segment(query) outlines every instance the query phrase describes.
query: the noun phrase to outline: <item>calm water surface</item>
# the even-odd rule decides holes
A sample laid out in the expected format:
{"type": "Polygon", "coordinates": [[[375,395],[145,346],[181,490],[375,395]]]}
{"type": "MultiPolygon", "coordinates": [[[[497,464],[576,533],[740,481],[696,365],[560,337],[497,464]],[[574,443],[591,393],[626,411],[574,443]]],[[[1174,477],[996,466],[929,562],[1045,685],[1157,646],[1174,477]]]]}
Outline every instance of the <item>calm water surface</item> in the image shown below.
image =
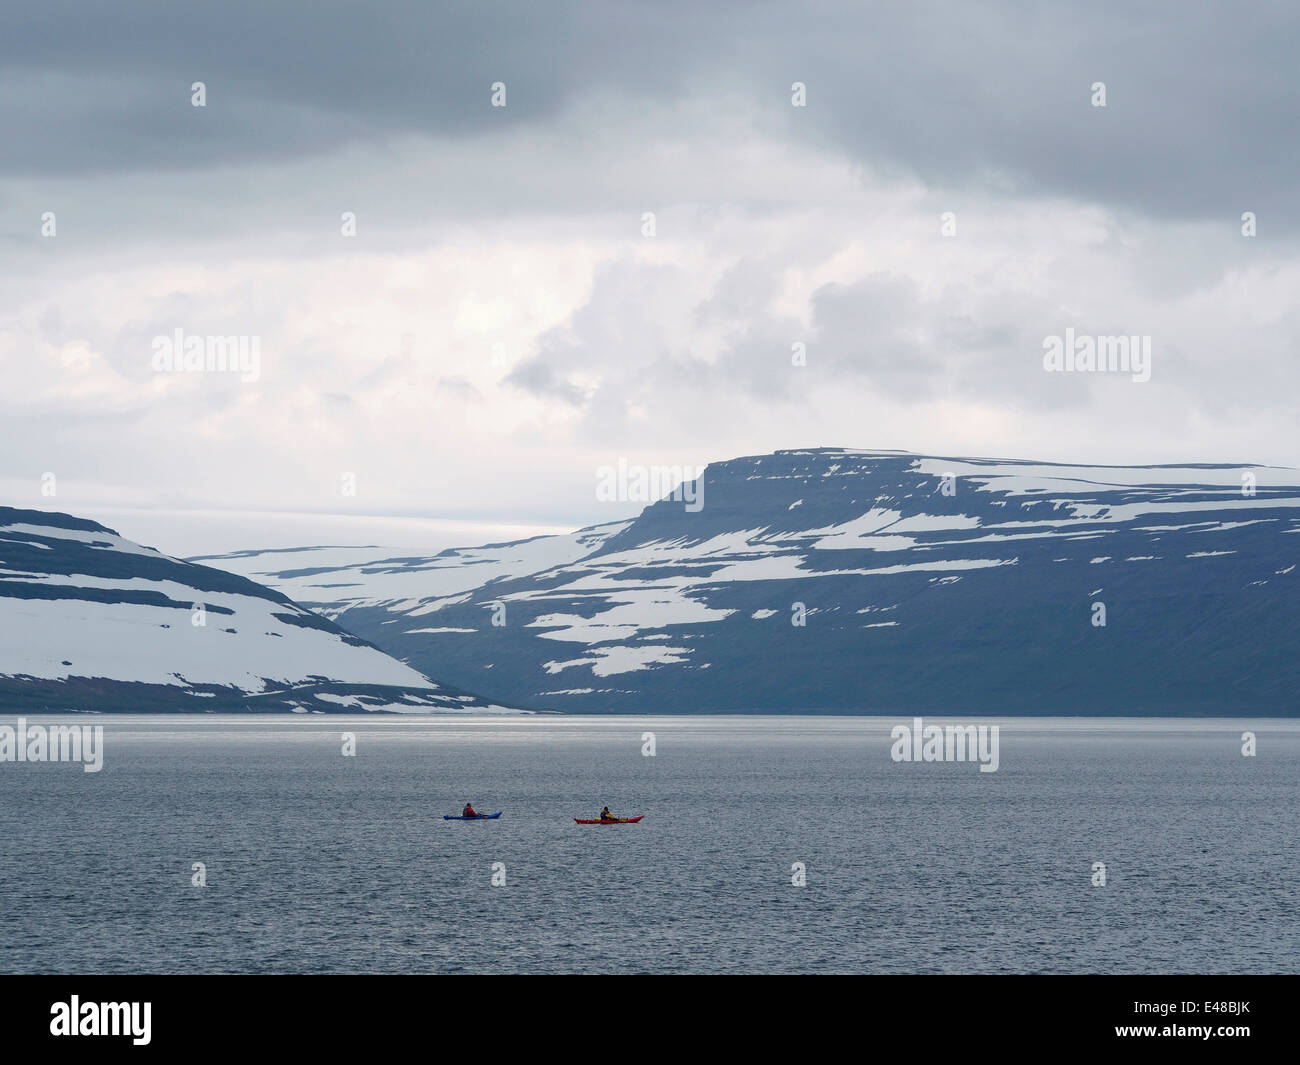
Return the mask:
{"type": "Polygon", "coordinates": [[[1300,854],[1300,722],[1130,719],[1003,719],[999,771],[981,774],[974,764],[894,763],[888,730],[903,718],[308,718],[30,717],[29,722],[105,725],[105,769],[92,775],[73,765],[0,764],[0,970],[10,972],[1281,972],[1300,971],[1300,854]],[[617,815],[646,815],[638,826],[575,826],[607,802],[617,815]],[[500,821],[445,823],[468,799],[500,821]],[[1241,732],[1258,733],[1258,756],[1241,756],[1241,732]],[[192,887],[192,862],[206,863],[207,887],[192,887]],[[1107,886],[1091,886],[1093,862],[1107,863],[1107,886]],[[343,732],[356,733],[356,757],[341,756],[343,732]],[[655,733],[656,756],[642,756],[643,732],[655,733]],[[790,883],[795,862],[806,867],[806,887],[790,883]],[[505,885],[493,886],[494,863],[504,863],[505,885]]]}

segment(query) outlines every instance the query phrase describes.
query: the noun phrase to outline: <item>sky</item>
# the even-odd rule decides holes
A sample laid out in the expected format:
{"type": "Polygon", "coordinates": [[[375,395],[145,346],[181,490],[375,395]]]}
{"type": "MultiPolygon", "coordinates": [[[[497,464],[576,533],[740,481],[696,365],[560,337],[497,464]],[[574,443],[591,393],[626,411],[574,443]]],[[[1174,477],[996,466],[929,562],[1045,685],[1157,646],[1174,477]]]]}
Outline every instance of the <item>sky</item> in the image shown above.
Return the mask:
{"type": "Polygon", "coordinates": [[[640,504],[598,498],[599,468],[610,465],[689,466],[780,449],[826,446],[1093,463],[1224,462],[1300,466],[1295,417],[1300,343],[1300,8],[1284,3],[855,3],[679,2],[178,4],[50,0],[6,15],[0,49],[0,502],[89,516],[175,555],[325,542],[435,549],[570,528],[635,514],[640,504]],[[1147,338],[1150,375],[1045,369],[1046,342],[1073,336],[1147,338]],[[183,337],[243,337],[257,348],[256,374],[158,368],[177,329],[183,337]]]}

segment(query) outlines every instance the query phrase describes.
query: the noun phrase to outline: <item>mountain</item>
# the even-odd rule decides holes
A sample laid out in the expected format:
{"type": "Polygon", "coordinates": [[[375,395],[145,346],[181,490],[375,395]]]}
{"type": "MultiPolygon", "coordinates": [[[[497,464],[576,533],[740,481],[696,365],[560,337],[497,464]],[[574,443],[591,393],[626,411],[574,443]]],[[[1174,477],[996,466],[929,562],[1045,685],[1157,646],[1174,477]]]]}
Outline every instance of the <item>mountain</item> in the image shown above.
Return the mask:
{"type": "Polygon", "coordinates": [[[479,712],[506,709],[465,691],[441,685],[277,592],[225,571],[196,565],[135,544],[99,524],[58,513],[0,508],[0,705],[7,713],[51,710],[124,711],[312,711],[479,712]]]}
{"type": "Polygon", "coordinates": [[[210,562],[217,567],[262,581],[330,618],[356,606],[394,604],[396,609],[419,609],[426,601],[464,592],[495,581],[524,576],[575,561],[597,550],[607,538],[630,525],[629,520],[585,529],[570,534],[536,537],[514,542],[443,551],[434,557],[391,557],[391,551],[378,547],[326,546],[245,551],[191,558],[192,563],[210,562]]]}
{"type": "Polygon", "coordinates": [[[1300,478],[1295,470],[1235,465],[1101,467],[814,448],[710,464],[699,482],[703,507],[664,498],[633,519],[551,537],[416,558],[381,558],[375,550],[245,553],[221,560],[326,610],[339,624],[423,671],[521,705],[585,712],[806,712],[1125,715],[1296,715],[1300,710],[1300,661],[1293,642],[1300,618],[1300,478]]]}

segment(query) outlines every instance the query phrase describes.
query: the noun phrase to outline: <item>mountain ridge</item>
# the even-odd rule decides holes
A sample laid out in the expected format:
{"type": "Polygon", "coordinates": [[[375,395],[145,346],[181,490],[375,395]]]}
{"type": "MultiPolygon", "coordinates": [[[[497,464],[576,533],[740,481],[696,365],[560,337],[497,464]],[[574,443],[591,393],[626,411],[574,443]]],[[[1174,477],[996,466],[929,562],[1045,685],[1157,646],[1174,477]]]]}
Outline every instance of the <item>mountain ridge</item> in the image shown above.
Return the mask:
{"type": "Polygon", "coordinates": [[[196,565],[130,541],[100,523],[59,512],[0,507],[0,707],[27,713],[46,711],[359,712],[503,711],[511,709],[452,686],[439,684],[370,643],[303,607],[283,593],[226,570],[196,565]]]}
{"type": "Polygon", "coordinates": [[[433,559],[368,560],[282,578],[246,556],[242,566],[331,614],[342,626],[428,672],[523,704],[586,712],[828,711],[849,713],[1296,714],[1300,677],[1282,633],[1298,621],[1295,565],[1300,527],[1300,476],[1289,468],[1213,463],[1112,466],[818,447],[736,458],[706,467],[699,513],[668,497],[645,507],[637,516],[554,537],[445,552],[433,559]],[[410,595],[401,571],[434,582],[410,595]]]}

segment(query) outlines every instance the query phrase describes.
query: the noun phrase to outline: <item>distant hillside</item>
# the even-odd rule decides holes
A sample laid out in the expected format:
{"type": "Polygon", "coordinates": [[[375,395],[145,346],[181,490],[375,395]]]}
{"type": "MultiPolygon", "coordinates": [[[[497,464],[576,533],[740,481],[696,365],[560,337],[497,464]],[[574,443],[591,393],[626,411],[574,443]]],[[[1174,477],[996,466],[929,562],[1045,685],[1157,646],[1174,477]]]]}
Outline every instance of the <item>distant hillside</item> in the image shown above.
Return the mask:
{"type": "Polygon", "coordinates": [[[818,448],[711,464],[703,476],[703,508],[692,514],[682,502],[657,501],[637,517],[573,535],[385,561],[372,550],[343,560],[311,551],[220,559],[319,606],[346,628],[427,673],[523,705],[587,712],[703,712],[798,711],[978,714],[1117,714],[1296,715],[1300,710],[1300,661],[1293,644],[1300,616],[1300,488],[1296,471],[1233,465],[1095,467],[818,448]]]}
{"type": "Polygon", "coordinates": [[[442,685],[274,591],[232,573],[189,563],[132,543],[99,524],[58,513],[0,508],[0,710],[7,713],[51,710],[124,711],[342,711],[379,710],[418,712],[501,709],[488,700],[442,685]]]}

